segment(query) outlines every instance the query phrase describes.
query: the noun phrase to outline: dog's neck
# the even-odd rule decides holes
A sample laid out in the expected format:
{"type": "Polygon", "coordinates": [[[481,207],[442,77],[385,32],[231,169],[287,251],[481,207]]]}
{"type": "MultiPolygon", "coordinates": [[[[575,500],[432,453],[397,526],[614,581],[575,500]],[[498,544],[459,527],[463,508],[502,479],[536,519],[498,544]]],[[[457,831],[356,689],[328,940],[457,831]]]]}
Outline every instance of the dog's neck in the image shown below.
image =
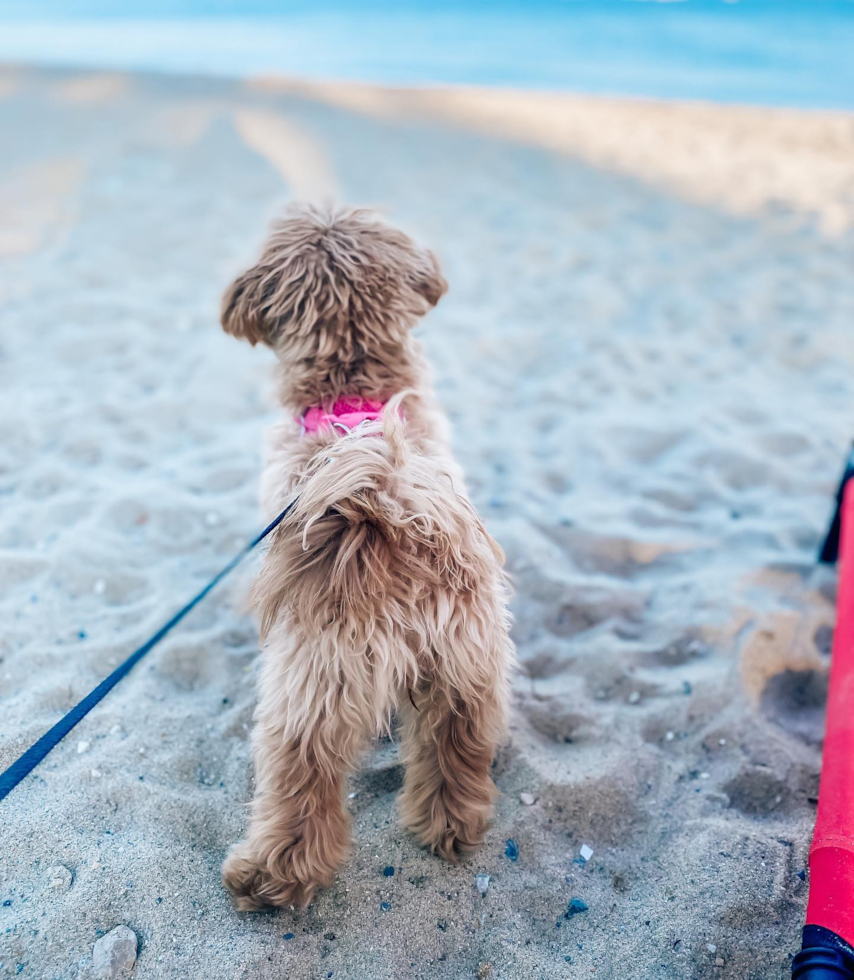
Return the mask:
{"type": "Polygon", "coordinates": [[[386,402],[366,400],[357,394],[338,399],[332,407],[331,411],[327,411],[321,406],[311,406],[300,416],[295,419],[301,424],[303,435],[312,435],[330,429],[339,434],[348,434],[362,429],[365,425],[382,420],[386,402]]]}
{"type": "Polygon", "coordinates": [[[341,398],[356,396],[368,402],[384,402],[397,392],[418,387],[423,371],[421,348],[417,341],[408,337],[404,343],[388,349],[377,355],[367,354],[348,362],[335,358],[317,358],[296,363],[287,363],[282,358],[279,375],[280,387],[280,399],[284,407],[300,415],[309,407],[318,406],[330,411],[341,398]]]}

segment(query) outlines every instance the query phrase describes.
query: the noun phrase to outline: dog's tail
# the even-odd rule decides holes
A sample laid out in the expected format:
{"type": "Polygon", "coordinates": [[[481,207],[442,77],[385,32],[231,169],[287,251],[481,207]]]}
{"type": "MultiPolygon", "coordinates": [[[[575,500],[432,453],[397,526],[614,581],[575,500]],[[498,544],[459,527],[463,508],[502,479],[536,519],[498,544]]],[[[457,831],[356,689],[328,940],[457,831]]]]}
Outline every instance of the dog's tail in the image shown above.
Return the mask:
{"type": "MultiPolygon", "coordinates": [[[[406,392],[388,402],[382,419],[336,440],[312,463],[300,487],[298,502],[276,533],[253,595],[261,615],[262,636],[277,623],[288,620],[317,635],[333,626],[339,633],[354,632],[396,617],[402,625],[411,620],[412,605],[450,591],[471,594],[485,575],[491,575],[503,556],[486,531],[455,476],[440,457],[417,451],[406,439],[406,423],[400,411],[406,392]]],[[[358,636],[341,636],[358,642],[358,636]]]]}

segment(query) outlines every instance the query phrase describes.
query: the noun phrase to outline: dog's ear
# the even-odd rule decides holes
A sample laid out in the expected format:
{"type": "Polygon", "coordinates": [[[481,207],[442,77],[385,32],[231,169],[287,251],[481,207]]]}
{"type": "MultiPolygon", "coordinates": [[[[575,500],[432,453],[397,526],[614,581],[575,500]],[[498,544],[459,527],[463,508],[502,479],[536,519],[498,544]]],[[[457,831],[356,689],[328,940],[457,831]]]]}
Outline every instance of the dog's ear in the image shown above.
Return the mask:
{"type": "Polygon", "coordinates": [[[238,277],[228,288],[223,297],[221,309],[221,324],[226,333],[238,338],[247,340],[254,346],[260,342],[270,344],[270,338],[264,305],[263,272],[257,265],[238,277]]]}
{"type": "Polygon", "coordinates": [[[221,315],[222,328],[231,335],[248,340],[253,345],[263,343],[278,350],[287,340],[299,342],[309,337],[314,329],[338,322],[347,306],[352,289],[346,270],[339,269],[333,251],[323,244],[334,229],[335,214],[306,205],[293,205],[288,207],[274,224],[257,263],[232,283],[223,296],[221,315]]]}
{"type": "Polygon", "coordinates": [[[423,249],[421,253],[421,258],[414,264],[413,285],[416,291],[428,302],[431,307],[435,306],[447,291],[448,285],[441,272],[438,260],[431,250],[423,249]]]}

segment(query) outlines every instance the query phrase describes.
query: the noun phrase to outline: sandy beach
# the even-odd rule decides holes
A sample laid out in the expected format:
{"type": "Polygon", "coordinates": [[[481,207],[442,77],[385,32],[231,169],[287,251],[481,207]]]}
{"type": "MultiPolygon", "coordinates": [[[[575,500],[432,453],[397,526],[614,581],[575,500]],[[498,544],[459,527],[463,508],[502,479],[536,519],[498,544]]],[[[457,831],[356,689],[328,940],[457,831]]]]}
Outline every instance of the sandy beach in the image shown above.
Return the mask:
{"type": "Polygon", "coordinates": [[[501,795],[487,845],[456,868],[426,854],[397,826],[395,799],[402,777],[394,742],[379,743],[352,782],[353,856],[336,883],[307,910],[236,914],[218,880],[223,853],[244,829],[258,634],[244,607],[252,561],[201,606],[0,807],[0,979],[93,980],[103,975],[95,943],[120,924],[137,935],[136,980],[458,980],[786,978],[799,943],[808,886],[807,855],[816,803],[836,574],[814,563],[851,429],[854,388],[854,115],[470,89],[409,91],[256,78],[250,82],[10,68],[0,72],[0,693],[0,768],[5,767],[164,621],[258,530],[257,486],[264,429],[277,417],[269,353],[239,344],[218,330],[219,294],[252,257],[277,207],[302,197],[376,206],[439,254],[451,291],[420,329],[475,502],[508,556],[519,661],[511,729],[494,769],[501,795]]]}

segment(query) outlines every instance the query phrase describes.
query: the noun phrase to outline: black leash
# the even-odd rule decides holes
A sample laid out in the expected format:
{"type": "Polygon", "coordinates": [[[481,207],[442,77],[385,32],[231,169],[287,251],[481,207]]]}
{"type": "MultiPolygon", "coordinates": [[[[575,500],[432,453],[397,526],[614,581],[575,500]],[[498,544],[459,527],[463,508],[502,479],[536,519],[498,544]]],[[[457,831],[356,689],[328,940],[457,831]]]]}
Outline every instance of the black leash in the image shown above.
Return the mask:
{"type": "Polygon", "coordinates": [[[819,561],[828,564],[833,564],[837,561],[840,541],[841,515],[843,500],[848,482],[854,479],[854,446],[850,452],[841,478],[836,496],[836,506],[832,521],[819,555],[819,561]]]}
{"type": "Polygon", "coordinates": [[[208,583],[147,641],[135,651],[93,690],[76,705],[58,722],[41,737],[0,775],[0,802],[4,799],[92,709],[130,672],[133,667],[177,625],[265,538],[281,523],[298,501],[296,497],[267,527],[254,538],[211,579],[208,583]]]}

